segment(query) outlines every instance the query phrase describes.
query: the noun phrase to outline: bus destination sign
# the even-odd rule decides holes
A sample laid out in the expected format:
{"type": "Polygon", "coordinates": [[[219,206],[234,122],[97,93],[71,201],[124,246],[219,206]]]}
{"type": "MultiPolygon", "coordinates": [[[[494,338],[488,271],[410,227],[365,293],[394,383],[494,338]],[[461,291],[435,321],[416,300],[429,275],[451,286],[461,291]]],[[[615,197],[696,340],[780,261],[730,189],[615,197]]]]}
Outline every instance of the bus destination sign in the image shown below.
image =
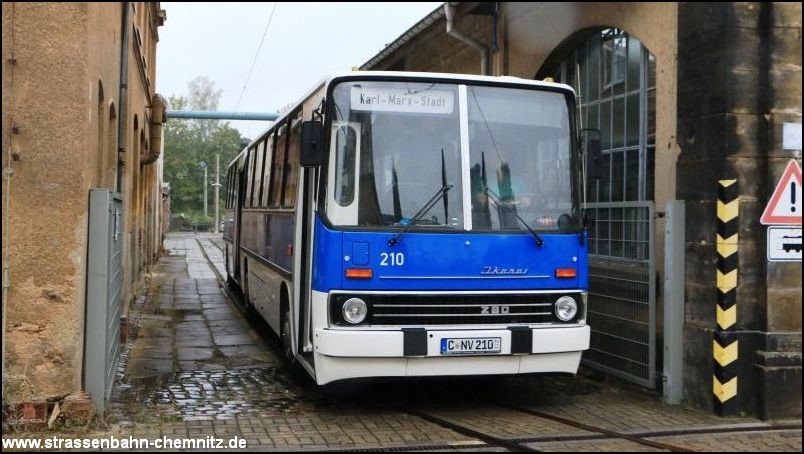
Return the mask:
{"type": "Polygon", "coordinates": [[[454,106],[454,93],[446,90],[412,90],[393,88],[359,87],[354,85],[351,89],[351,106],[352,110],[386,112],[444,114],[452,114],[454,106]]]}

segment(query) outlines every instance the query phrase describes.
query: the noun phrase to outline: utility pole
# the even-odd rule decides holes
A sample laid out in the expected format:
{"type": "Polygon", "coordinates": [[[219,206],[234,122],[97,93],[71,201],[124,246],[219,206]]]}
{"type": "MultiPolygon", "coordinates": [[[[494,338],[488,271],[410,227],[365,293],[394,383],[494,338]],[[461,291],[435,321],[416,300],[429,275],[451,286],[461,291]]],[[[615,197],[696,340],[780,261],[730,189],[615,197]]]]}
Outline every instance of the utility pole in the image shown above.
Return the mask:
{"type": "Polygon", "coordinates": [[[204,217],[206,218],[208,215],[208,202],[207,197],[208,175],[208,171],[207,167],[208,167],[206,163],[202,161],[200,165],[203,167],[204,173],[203,196],[204,217]]]}
{"type": "Polygon", "coordinates": [[[219,181],[220,172],[219,165],[219,154],[216,154],[216,163],[215,182],[213,185],[215,188],[215,208],[214,229],[214,233],[217,234],[219,233],[219,189],[221,185],[219,181]]]}

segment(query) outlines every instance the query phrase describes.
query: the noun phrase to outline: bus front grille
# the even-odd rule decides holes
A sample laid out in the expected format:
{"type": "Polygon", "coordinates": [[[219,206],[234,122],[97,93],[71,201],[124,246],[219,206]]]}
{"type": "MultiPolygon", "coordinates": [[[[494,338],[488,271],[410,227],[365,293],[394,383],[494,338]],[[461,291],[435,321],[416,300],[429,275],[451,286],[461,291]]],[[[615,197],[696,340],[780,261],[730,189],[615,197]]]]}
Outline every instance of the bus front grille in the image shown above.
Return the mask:
{"type": "MultiPolygon", "coordinates": [[[[567,294],[561,293],[553,294],[511,294],[489,295],[386,295],[382,294],[366,295],[334,295],[331,299],[331,320],[335,325],[349,325],[344,322],[340,310],[344,302],[351,297],[358,297],[366,301],[369,309],[366,321],[362,324],[390,326],[513,324],[560,323],[554,312],[555,300],[567,294]]],[[[581,300],[576,293],[576,300],[580,306],[581,300]]]]}

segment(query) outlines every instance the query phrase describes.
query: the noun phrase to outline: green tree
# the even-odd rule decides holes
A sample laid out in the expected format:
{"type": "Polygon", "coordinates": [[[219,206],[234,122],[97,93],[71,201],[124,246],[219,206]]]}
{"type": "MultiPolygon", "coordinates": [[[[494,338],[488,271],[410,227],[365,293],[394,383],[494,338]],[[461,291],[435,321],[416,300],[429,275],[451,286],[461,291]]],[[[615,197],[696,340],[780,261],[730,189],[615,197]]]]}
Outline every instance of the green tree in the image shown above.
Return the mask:
{"type": "MultiPolygon", "coordinates": [[[[220,155],[220,181],[222,185],[219,202],[222,212],[225,199],[227,167],[229,163],[240,150],[242,137],[237,129],[230,126],[229,122],[220,120],[193,120],[169,118],[165,128],[164,180],[171,185],[171,208],[174,215],[183,214],[187,217],[197,217],[203,214],[203,196],[204,174],[202,163],[206,163],[208,170],[208,184],[212,185],[215,180],[215,155],[220,155]]],[[[208,77],[199,76],[188,83],[188,94],[184,96],[171,95],[168,100],[169,110],[217,110],[222,93],[208,77]]],[[[207,193],[209,215],[214,216],[214,187],[209,185],[207,193]]]]}

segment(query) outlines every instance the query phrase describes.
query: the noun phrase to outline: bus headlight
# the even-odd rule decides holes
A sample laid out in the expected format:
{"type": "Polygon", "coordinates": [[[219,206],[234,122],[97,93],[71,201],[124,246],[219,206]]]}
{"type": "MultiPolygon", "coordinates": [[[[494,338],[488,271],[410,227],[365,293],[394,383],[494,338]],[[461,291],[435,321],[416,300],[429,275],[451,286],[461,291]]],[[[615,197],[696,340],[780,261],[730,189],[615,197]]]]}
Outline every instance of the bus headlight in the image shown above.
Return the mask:
{"type": "Polygon", "coordinates": [[[558,318],[562,321],[569,321],[573,319],[577,313],[578,307],[577,303],[572,297],[568,296],[561,296],[557,301],[555,307],[555,313],[558,318]]]}
{"type": "Polygon", "coordinates": [[[350,298],[343,303],[342,312],[344,320],[351,324],[358,324],[364,321],[367,315],[368,309],[365,301],[359,298],[350,298]]]}

